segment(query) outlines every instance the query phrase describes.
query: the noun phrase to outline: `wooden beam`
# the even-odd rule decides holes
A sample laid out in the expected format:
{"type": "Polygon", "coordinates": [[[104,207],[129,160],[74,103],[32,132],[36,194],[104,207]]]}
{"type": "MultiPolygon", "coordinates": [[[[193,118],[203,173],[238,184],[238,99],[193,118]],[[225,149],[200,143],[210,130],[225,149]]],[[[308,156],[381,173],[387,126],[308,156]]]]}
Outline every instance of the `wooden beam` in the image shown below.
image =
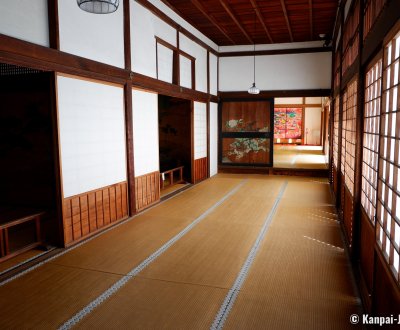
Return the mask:
{"type": "Polygon", "coordinates": [[[281,2],[282,9],[284,14],[288,29],[290,37],[291,42],[294,42],[293,36],[289,20],[286,8],[285,1],[286,0],[280,0],[281,2]]]}
{"type": "Polygon", "coordinates": [[[24,41],[8,36],[0,34],[0,61],[11,64],[29,67],[46,71],[54,71],[74,75],[121,84],[123,85],[129,78],[130,71],[116,67],[67,53],[50,48],[24,41]]]}
{"type": "Polygon", "coordinates": [[[260,20],[261,24],[263,27],[266,33],[270,43],[273,43],[273,40],[271,36],[267,27],[266,28],[265,22],[258,5],[256,0],[250,0],[251,3],[256,13],[259,20],[260,20]]]}
{"type": "Polygon", "coordinates": [[[230,37],[222,27],[216,20],[215,18],[208,14],[204,6],[197,0],[191,0],[192,4],[199,10],[200,10],[203,15],[212,23],[213,23],[216,28],[234,45],[236,44],[234,40],[230,37]]]}
{"type": "Polygon", "coordinates": [[[124,86],[125,115],[125,132],[126,144],[127,166],[127,174],[128,196],[129,216],[133,216],[137,212],[136,207],[136,197],[135,182],[134,159],[134,152],[133,129],[132,99],[132,84],[129,80],[124,86]]]}
{"type": "Polygon", "coordinates": [[[53,49],[59,50],[60,48],[59,33],[59,24],[58,5],[58,1],[56,0],[48,0],[48,12],[49,34],[49,39],[50,47],[53,49]]]}
{"type": "Polygon", "coordinates": [[[279,55],[294,54],[307,53],[328,52],[332,52],[332,47],[314,47],[310,48],[298,48],[288,49],[266,50],[247,51],[227,52],[221,52],[219,53],[219,57],[233,57],[252,56],[257,55],[255,56],[270,55],[279,55]]]}
{"type": "MultiPolygon", "coordinates": [[[[187,30],[182,27],[166,14],[159,9],[147,0],[134,0],[139,4],[150,11],[159,18],[172,27],[178,30],[187,37],[215,55],[218,56],[218,52],[187,30]]],[[[164,3],[176,12],[172,6],[166,0],[162,0],[163,4],[164,3]]]]}
{"type": "Polygon", "coordinates": [[[227,5],[226,0],[219,0],[221,4],[229,15],[239,28],[250,43],[253,44],[254,42],[250,37],[241,24],[238,20],[234,13],[232,11],[228,4],[227,5]]]}
{"type": "Polygon", "coordinates": [[[125,69],[129,70],[130,71],[132,70],[131,63],[131,45],[130,24],[130,4],[129,0],[124,0],[123,6],[124,12],[123,11],[124,21],[124,51],[125,69]]]}
{"type": "Polygon", "coordinates": [[[312,6],[313,8],[313,4],[312,0],[309,0],[309,12],[310,28],[310,41],[314,40],[313,39],[313,11],[312,6]]]}

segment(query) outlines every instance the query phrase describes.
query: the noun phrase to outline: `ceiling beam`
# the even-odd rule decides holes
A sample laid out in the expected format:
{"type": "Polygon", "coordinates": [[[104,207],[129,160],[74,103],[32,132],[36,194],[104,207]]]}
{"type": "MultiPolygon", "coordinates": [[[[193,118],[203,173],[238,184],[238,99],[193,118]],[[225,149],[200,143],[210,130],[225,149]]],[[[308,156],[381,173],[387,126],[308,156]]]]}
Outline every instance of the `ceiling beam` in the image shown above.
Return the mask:
{"type": "Polygon", "coordinates": [[[283,11],[287,25],[290,37],[291,42],[294,42],[293,36],[289,20],[285,4],[285,2],[284,0],[280,0],[283,11]]]}
{"type": "Polygon", "coordinates": [[[219,0],[219,1],[229,15],[239,28],[245,36],[250,43],[253,44],[254,42],[250,37],[241,24],[238,20],[234,13],[232,11],[228,4],[227,4],[225,0],[219,0]]]}
{"type": "Polygon", "coordinates": [[[312,0],[309,0],[309,11],[310,27],[310,41],[314,40],[313,39],[313,10],[312,8],[313,4],[312,0]]]}
{"type": "Polygon", "coordinates": [[[200,10],[203,15],[212,23],[216,26],[221,33],[233,44],[237,44],[236,43],[226,32],[220,25],[216,20],[215,18],[208,14],[206,10],[202,4],[197,0],[191,0],[192,4],[199,10],[200,10]]]}
{"type": "Polygon", "coordinates": [[[268,29],[265,24],[265,22],[263,18],[259,8],[256,0],[250,0],[251,3],[257,15],[257,16],[261,23],[266,33],[270,43],[273,43],[273,40],[270,34],[268,29]]]}

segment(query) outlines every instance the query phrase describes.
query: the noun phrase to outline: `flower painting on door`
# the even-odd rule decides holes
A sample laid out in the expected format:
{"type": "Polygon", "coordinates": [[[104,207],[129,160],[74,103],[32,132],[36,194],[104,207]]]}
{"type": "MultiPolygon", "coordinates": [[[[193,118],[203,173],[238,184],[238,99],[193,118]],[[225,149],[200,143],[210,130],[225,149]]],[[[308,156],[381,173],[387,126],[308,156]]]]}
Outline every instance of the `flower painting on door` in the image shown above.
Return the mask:
{"type": "Polygon", "coordinates": [[[269,104],[265,105],[265,102],[229,102],[225,109],[223,106],[222,117],[222,163],[237,164],[264,164],[269,163],[270,159],[271,141],[270,137],[271,131],[271,114],[269,104]]]}
{"type": "Polygon", "coordinates": [[[298,139],[302,138],[302,108],[275,108],[274,113],[274,138],[276,139],[280,138],[281,139],[298,139]]]}

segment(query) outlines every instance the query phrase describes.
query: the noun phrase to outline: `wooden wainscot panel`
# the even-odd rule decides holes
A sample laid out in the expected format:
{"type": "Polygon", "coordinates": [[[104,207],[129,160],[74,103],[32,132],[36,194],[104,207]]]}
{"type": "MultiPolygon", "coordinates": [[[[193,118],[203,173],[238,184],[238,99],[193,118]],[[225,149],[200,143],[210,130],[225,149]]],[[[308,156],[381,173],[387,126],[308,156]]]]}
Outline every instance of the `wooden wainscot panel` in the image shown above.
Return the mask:
{"type": "Polygon", "coordinates": [[[209,158],[206,157],[202,158],[194,160],[194,183],[196,183],[203,180],[207,178],[208,170],[208,159],[209,158]]]}
{"type": "Polygon", "coordinates": [[[353,198],[350,193],[346,186],[344,189],[344,200],[343,219],[345,230],[345,236],[347,240],[349,251],[351,255],[353,252],[353,237],[354,223],[353,198]]]}
{"type": "Polygon", "coordinates": [[[374,259],[374,247],[375,239],[374,228],[372,224],[369,220],[364,210],[362,208],[361,213],[361,231],[360,254],[360,267],[362,279],[361,288],[361,293],[367,313],[371,311],[371,300],[373,285],[374,259]]]}
{"type": "Polygon", "coordinates": [[[159,171],[150,173],[135,178],[136,203],[136,210],[140,211],[156,203],[160,200],[160,175],[159,171]]]}
{"type": "Polygon", "coordinates": [[[384,316],[386,317],[392,315],[398,316],[400,307],[400,288],[398,284],[395,280],[389,269],[383,256],[378,247],[375,247],[376,251],[377,258],[375,260],[375,267],[374,290],[372,306],[372,314],[379,316],[384,316]]]}
{"type": "Polygon", "coordinates": [[[69,197],[64,199],[63,206],[64,245],[68,246],[102,229],[128,217],[127,192],[127,182],[123,182],[74,196],[69,197]]]}

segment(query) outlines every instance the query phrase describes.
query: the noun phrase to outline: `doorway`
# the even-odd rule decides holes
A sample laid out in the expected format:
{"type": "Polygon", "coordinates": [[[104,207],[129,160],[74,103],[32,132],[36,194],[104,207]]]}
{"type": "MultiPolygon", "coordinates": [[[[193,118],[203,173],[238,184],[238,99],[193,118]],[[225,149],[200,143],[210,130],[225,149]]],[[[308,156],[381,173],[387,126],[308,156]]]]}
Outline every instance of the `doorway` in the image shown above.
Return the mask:
{"type": "Polygon", "coordinates": [[[54,138],[55,134],[55,111],[52,103],[54,91],[52,87],[53,77],[52,73],[6,64],[0,62],[0,98],[1,102],[0,113],[0,210],[0,261],[5,261],[19,254],[48,245],[60,245],[59,219],[57,215],[58,191],[57,185],[55,152],[57,142],[54,138]]]}
{"type": "Polygon", "coordinates": [[[178,190],[188,183],[192,183],[192,101],[163,95],[158,95],[158,102],[159,140],[159,148],[160,170],[161,176],[160,180],[161,188],[161,196],[165,195],[178,190]]]}

